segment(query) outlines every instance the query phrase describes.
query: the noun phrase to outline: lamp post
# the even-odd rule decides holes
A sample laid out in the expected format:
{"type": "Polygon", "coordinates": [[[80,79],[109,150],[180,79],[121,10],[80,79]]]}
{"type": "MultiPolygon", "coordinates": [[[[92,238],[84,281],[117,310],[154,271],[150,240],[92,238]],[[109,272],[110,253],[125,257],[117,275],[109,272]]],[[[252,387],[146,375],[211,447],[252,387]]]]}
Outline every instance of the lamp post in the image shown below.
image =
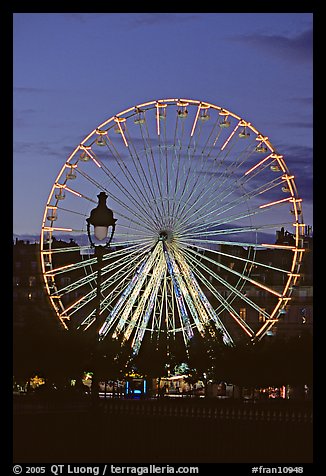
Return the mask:
{"type": "MultiPolygon", "coordinates": [[[[108,196],[105,192],[101,192],[97,195],[98,199],[98,206],[91,211],[89,218],[86,219],[87,223],[87,232],[90,244],[95,251],[95,255],[97,259],[97,276],[96,299],[96,306],[95,323],[97,328],[100,321],[101,291],[101,280],[103,257],[105,253],[109,248],[115,231],[115,225],[117,220],[114,218],[112,210],[107,207],[106,202],[108,196]],[[108,239],[108,231],[111,226],[111,233],[108,239]],[[91,226],[93,226],[94,238],[92,235],[91,230],[91,226]]],[[[99,345],[98,335],[96,331],[94,350],[94,363],[92,385],[92,393],[93,397],[96,397],[98,389],[97,374],[97,366],[99,350],[98,344],[99,345]]]]}

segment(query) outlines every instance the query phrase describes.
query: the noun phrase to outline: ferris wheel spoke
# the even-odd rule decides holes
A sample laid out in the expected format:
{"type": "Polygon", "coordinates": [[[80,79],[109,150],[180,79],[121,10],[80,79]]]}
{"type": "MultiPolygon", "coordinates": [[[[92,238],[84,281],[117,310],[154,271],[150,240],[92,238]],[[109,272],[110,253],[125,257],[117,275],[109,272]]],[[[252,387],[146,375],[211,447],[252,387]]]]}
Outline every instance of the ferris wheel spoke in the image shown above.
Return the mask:
{"type": "Polygon", "coordinates": [[[57,201],[62,200],[66,197],[65,193],[66,191],[73,195],[77,197],[82,198],[92,203],[96,203],[96,201],[88,196],[86,194],[67,186],[67,179],[68,181],[67,177],[62,185],[58,182],[55,183],[55,187],[59,189],[59,193],[55,193],[55,197],[57,201]]]}
{"type": "Polygon", "coordinates": [[[117,239],[112,241],[112,245],[115,247],[122,248],[120,251],[123,253],[123,248],[126,248],[126,246],[128,250],[130,246],[135,246],[141,251],[145,249],[148,250],[153,246],[153,239],[147,236],[143,237],[140,235],[135,235],[131,236],[130,234],[118,234],[117,239]]]}
{"type": "MultiPolygon", "coordinates": [[[[219,123],[220,123],[218,114],[217,113],[216,119],[213,123],[209,133],[207,136],[206,142],[201,150],[201,155],[204,156],[208,159],[211,155],[212,151],[213,151],[215,146],[222,131],[222,130],[223,129],[219,128],[219,123]],[[206,153],[204,154],[206,148],[208,149],[206,153]],[[218,133],[216,133],[216,130],[218,130],[218,133]]],[[[210,108],[208,108],[206,116],[205,113],[201,119],[204,120],[208,113],[209,115],[210,108]]]]}
{"type": "Polygon", "coordinates": [[[124,268],[128,269],[130,267],[139,266],[141,260],[146,256],[148,252],[148,248],[145,248],[140,251],[138,247],[130,247],[126,250],[120,250],[115,255],[113,259],[113,252],[110,256],[110,263],[102,267],[103,279],[107,273],[109,275],[108,279],[104,279],[102,285],[103,289],[107,288],[109,283],[114,283],[115,274],[112,272],[116,269],[118,269],[119,275],[124,268]]]}
{"type": "MultiPolygon", "coordinates": [[[[127,200],[136,207],[136,210],[142,211],[146,215],[149,199],[147,194],[146,187],[140,187],[135,179],[122,159],[118,160],[116,156],[114,156],[119,167],[123,175],[128,182],[127,187],[111,171],[98,157],[97,160],[101,166],[101,169],[110,179],[117,187],[120,193],[124,195],[127,200]],[[130,193],[132,189],[134,193],[130,193]]],[[[118,199],[120,203],[122,199],[118,199]]],[[[108,145],[109,151],[110,149],[108,145]]],[[[138,173],[138,169],[136,169],[138,173]]]]}
{"type": "MultiPolygon", "coordinates": [[[[101,285],[101,291],[105,290],[109,285],[113,285],[116,281],[120,281],[121,277],[121,273],[124,268],[122,265],[126,262],[125,266],[129,267],[133,265],[136,260],[139,264],[140,254],[138,253],[133,253],[128,255],[128,259],[121,258],[114,263],[115,264],[104,265],[102,270],[103,282],[101,285]],[[106,274],[110,273],[109,279],[104,279],[106,274]],[[115,273],[112,272],[118,267],[118,271],[115,273]],[[135,254],[135,258],[131,255],[135,254]]],[[[66,309],[70,311],[70,316],[93,299],[95,299],[96,295],[96,291],[95,286],[91,291],[73,303],[66,309]]],[[[95,278],[95,273],[97,277],[97,272],[86,276],[88,284],[95,278]]],[[[104,256],[104,260],[107,258],[104,256]]]]}
{"type": "MultiPolygon", "coordinates": [[[[136,224],[142,227],[146,223],[148,228],[150,231],[153,227],[152,222],[145,216],[140,214],[137,210],[138,210],[138,205],[136,206],[136,210],[132,208],[119,197],[113,193],[105,187],[99,182],[95,180],[91,177],[85,172],[78,168],[78,173],[82,176],[99,190],[104,191],[114,202],[118,204],[124,209],[130,213],[127,217],[129,221],[136,224]],[[137,217],[139,221],[135,220],[137,217]]],[[[125,216],[121,213],[120,211],[120,215],[125,216]]]]}
{"type": "MultiPolygon", "coordinates": [[[[202,260],[210,262],[210,258],[204,255],[199,254],[195,251],[191,249],[186,250],[188,251],[184,251],[185,256],[192,261],[193,264],[196,263],[198,267],[203,269],[210,274],[210,275],[233,293],[246,302],[253,308],[260,311],[260,308],[250,299],[235,286],[230,283],[225,279],[217,273],[210,267],[204,264],[202,260]]],[[[214,263],[216,267],[216,262],[214,262],[214,263]]],[[[219,267],[221,263],[218,263],[219,267]]]]}
{"type": "MultiPolygon", "coordinates": [[[[155,180],[152,173],[151,166],[149,159],[148,154],[151,155],[152,151],[151,146],[149,141],[148,145],[142,133],[142,136],[147,166],[147,174],[142,163],[142,159],[139,155],[136,148],[133,143],[132,137],[128,135],[128,140],[130,144],[128,150],[138,177],[140,182],[143,186],[144,194],[146,194],[146,202],[147,208],[149,203],[153,204],[152,205],[152,209],[154,217],[156,222],[160,223],[162,220],[164,214],[158,205],[161,202],[157,198],[154,193],[155,189],[155,180]]],[[[140,126],[141,130],[142,132],[142,126],[140,126]]]]}
{"type": "MultiPolygon", "coordinates": [[[[201,128],[200,126],[199,130],[198,135],[192,136],[190,138],[187,149],[187,159],[184,160],[184,168],[183,181],[180,187],[182,191],[180,196],[173,210],[173,214],[176,218],[178,220],[182,213],[185,208],[196,192],[199,180],[198,170],[196,170],[197,175],[195,183],[191,183],[191,176],[194,171],[193,167],[193,163],[195,159],[195,155],[198,147],[195,139],[199,139],[201,128]],[[185,203],[182,205],[183,201],[185,203]],[[193,145],[190,143],[193,142],[193,145]]],[[[204,170],[208,160],[208,157],[204,155],[204,151],[208,141],[207,139],[206,143],[200,154],[201,161],[196,160],[196,167],[200,162],[201,166],[200,170],[203,171],[204,170]]]]}
{"type": "Polygon", "coordinates": [[[185,185],[182,179],[181,171],[183,166],[182,152],[182,148],[183,138],[185,135],[185,122],[187,114],[188,114],[187,109],[188,104],[187,101],[179,101],[177,104],[178,107],[176,116],[174,137],[173,144],[172,155],[174,152],[176,160],[171,160],[172,165],[174,168],[174,173],[169,176],[174,177],[173,184],[171,180],[171,188],[173,195],[171,215],[175,217],[175,209],[178,193],[181,187],[185,185]],[[176,162],[176,166],[174,167],[175,162],[176,162]],[[180,128],[181,130],[179,134],[180,128]]]}
{"type": "Polygon", "coordinates": [[[79,298],[70,304],[65,307],[65,309],[64,313],[62,313],[63,316],[67,316],[70,320],[74,314],[85,306],[93,300],[96,296],[96,289],[94,288],[86,294],[83,295],[79,298]]]}
{"type": "Polygon", "coordinates": [[[178,262],[180,266],[192,298],[195,305],[198,310],[198,314],[201,322],[195,322],[200,333],[204,334],[204,326],[209,320],[213,321],[217,329],[222,332],[224,344],[233,345],[233,340],[225,327],[213,309],[198,283],[185,258],[182,256],[181,252],[174,247],[174,252],[178,258],[178,262]]]}
{"type": "MultiPolygon", "coordinates": [[[[191,215],[187,217],[187,212],[184,216],[183,221],[183,227],[192,219],[191,223],[193,224],[200,220],[204,218],[210,217],[211,215],[218,216],[228,212],[238,206],[242,205],[247,200],[252,200],[257,197],[257,196],[274,187],[274,185],[269,188],[269,184],[264,186],[264,188],[260,187],[254,191],[244,192],[243,194],[239,193],[239,188],[236,192],[237,197],[221,206],[221,203],[229,196],[234,194],[234,191],[232,190],[227,194],[223,196],[217,196],[213,193],[214,199],[209,200],[203,205],[198,209],[194,211],[191,215]],[[208,211],[205,213],[206,209],[208,211]]],[[[258,207],[258,203],[256,207],[259,211],[258,207]]]]}
{"type": "MultiPolygon", "coordinates": [[[[281,294],[275,290],[251,278],[243,273],[241,273],[219,262],[218,266],[223,269],[225,270],[232,275],[234,275],[244,280],[249,282],[259,288],[263,289],[263,290],[280,298],[282,297],[282,294],[281,294]]],[[[199,255],[202,256],[207,261],[208,261],[216,266],[216,262],[212,259],[205,255],[199,255]]],[[[196,252],[195,251],[190,249],[192,253],[196,254],[196,252]]]]}
{"type": "MultiPolygon", "coordinates": [[[[215,278],[221,284],[246,302],[252,307],[260,312],[264,312],[243,294],[235,288],[229,285],[224,279],[217,275],[202,263],[191,256],[188,256],[189,264],[195,267],[195,273],[198,278],[205,286],[208,290],[217,300],[220,304],[222,309],[227,311],[229,316],[231,316],[249,337],[253,337],[255,333],[251,328],[241,317],[228,300],[222,296],[222,295],[199,270],[199,268],[203,269],[205,272],[209,272],[209,275],[215,278]]],[[[218,314],[218,310],[216,309],[214,314],[218,314]]],[[[231,340],[231,346],[232,344],[232,337],[231,340]]]]}
{"type": "MultiPolygon", "coordinates": [[[[224,217],[217,219],[213,219],[208,222],[194,223],[189,225],[185,227],[180,226],[179,231],[183,237],[186,231],[187,233],[209,229],[212,230],[216,227],[216,232],[220,232],[221,229],[218,229],[217,227],[231,223],[234,225],[237,221],[250,218],[259,216],[260,219],[265,212],[269,211],[265,208],[256,208],[246,212],[237,213],[232,215],[229,213],[228,217],[224,217]]],[[[290,222],[284,222],[286,221],[275,224],[257,224],[256,227],[252,226],[253,230],[255,228],[258,230],[263,229],[274,229],[281,226],[293,225],[292,221],[290,222]]]]}
{"type": "MultiPolygon", "coordinates": [[[[251,308],[264,315],[266,319],[270,319],[270,315],[263,309],[238,288],[232,285],[218,274],[213,271],[201,261],[197,259],[192,256],[187,256],[191,263],[196,265],[195,274],[200,273],[199,268],[203,269],[207,273],[211,276],[225,288],[231,292],[230,297],[232,294],[242,301],[247,303],[251,308]]],[[[253,333],[252,329],[250,327],[240,316],[234,308],[233,309],[230,303],[231,299],[229,298],[225,298],[216,290],[215,290],[219,296],[219,301],[222,305],[230,310],[232,310],[232,314],[237,316],[244,326],[249,329],[253,333]]],[[[205,277],[205,281],[207,286],[214,295],[214,287],[205,277]]]]}
{"type": "Polygon", "coordinates": [[[136,308],[133,312],[126,326],[126,328],[123,332],[122,344],[129,339],[136,325],[138,324],[138,329],[135,336],[136,343],[138,339],[138,345],[140,346],[145,330],[153,309],[159,287],[160,286],[164,271],[164,261],[163,256],[160,256],[159,260],[154,269],[148,283],[143,292],[136,308]],[[137,332],[141,329],[141,326],[145,326],[141,333],[137,332]]]}
{"type": "Polygon", "coordinates": [[[206,182],[201,182],[201,188],[193,188],[191,193],[179,214],[179,217],[182,217],[182,222],[186,223],[195,217],[200,215],[201,210],[210,209],[211,202],[215,204],[215,206],[219,204],[224,195],[216,195],[217,189],[216,190],[206,182]],[[215,196],[201,205],[207,194],[210,198],[211,197],[215,196]],[[194,201],[188,205],[191,197],[195,197],[194,201]]]}
{"type": "Polygon", "coordinates": [[[186,234],[198,232],[209,228],[213,232],[214,227],[228,223],[245,219],[255,216],[257,218],[264,210],[255,205],[255,208],[250,209],[245,207],[245,198],[244,198],[231,202],[223,207],[218,205],[216,207],[212,206],[206,210],[202,210],[198,216],[193,215],[192,220],[185,220],[179,227],[179,231],[181,234],[188,233],[186,234]],[[238,206],[242,210],[240,214],[238,211],[235,215],[230,215],[230,211],[238,206]],[[226,212],[229,212],[227,217],[224,216],[226,212]]]}
{"type": "MultiPolygon", "coordinates": [[[[234,160],[223,170],[223,167],[231,151],[229,150],[227,155],[224,154],[223,158],[219,162],[214,170],[214,173],[211,173],[211,167],[207,167],[203,174],[200,177],[197,171],[197,175],[196,186],[198,183],[200,178],[203,185],[203,193],[208,193],[215,188],[216,184],[218,186],[217,191],[219,187],[220,188],[232,173],[232,167],[234,168],[236,164],[240,164],[247,160],[252,153],[252,147],[248,146],[245,151],[241,152],[239,156],[236,156],[234,160]],[[239,163],[241,155],[246,154],[246,156],[241,163],[240,161],[239,163]],[[221,173],[218,172],[222,169],[221,173]]],[[[216,163],[222,153],[222,149],[219,149],[218,152],[213,159],[212,163],[216,163]]],[[[194,202],[194,206],[197,204],[194,202]]]]}
{"type": "Polygon", "coordinates": [[[231,153],[233,147],[229,148],[222,158],[220,162],[220,166],[217,170],[217,176],[212,174],[208,171],[213,182],[210,187],[217,185],[217,191],[224,186],[225,182],[227,182],[231,177],[235,176],[236,172],[248,158],[252,152],[250,149],[245,151],[246,154],[244,158],[244,150],[239,153],[235,154],[234,158],[232,158],[231,153]],[[223,165],[225,169],[219,172],[219,170],[223,165]]]}
{"type": "MultiPolygon", "coordinates": [[[[236,221],[250,218],[254,216],[262,213],[262,210],[256,209],[258,210],[252,210],[249,212],[245,212],[231,216],[227,219],[223,217],[217,220],[206,221],[202,221],[199,223],[195,221],[182,228],[180,225],[179,234],[184,240],[187,236],[191,237],[200,236],[216,236],[220,234],[236,232],[256,230],[264,229],[264,225],[258,225],[254,226],[246,225],[242,226],[237,224],[236,228],[219,228],[230,223],[234,226],[236,221]]],[[[273,226],[268,226],[269,229],[273,229],[273,226]]]]}
{"type": "Polygon", "coordinates": [[[84,268],[89,265],[93,264],[96,262],[96,258],[91,258],[91,259],[79,261],[69,264],[55,268],[52,268],[48,271],[44,272],[44,276],[49,277],[53,277],[59,274],[65,273],[69,272],[74,271],[80,268],[84,268]]]}
{"type": "Polygon", "coordinates": [[[198,243],[204,243],[222,245],[227,245],[245,247],[250,247],[256,249],[265,249],[274,248],[287,250],[294,251],[296,246],[292,245],[276,245],[268,243],[243,242],[238,241],[216,240],[210,239],[198,238],[193,240],[189,239],[186,241],[179,239],[180,244],[184,245],[186,247],[191,246],[196,247],[198,243]]]}
{"type": "Polygon", "coordinates": [[[257,260],[252,260],[248,258],[244,258],[240,256],[236,253],[232,254],[223,252],[222,251],[208,248],[198,245],[197,244],[195,249],[200,250],[214,254],[215,254],[229,258],[231,258],[238,261],[242,261],[251,265],[253,265],[257,267],[265,268],[269,270],[274,271],[281,273],[287,274],[287,275],[291,273],[292,272],[288,269],[279,268],[259,261],[257,260]]]}
{"type": "Polygon", "coordinates": [[[241,226],[234,223],[235,221],[250,217],[260,212],[258,211],[248,213],[244,213],[239,216],[239,215],[234,216],[234,219],[230,219],[224,220],[220,219],[209,223],[205,221],[199,224],[189,225],[183,229],[179,230],[179,234],[184,240],[188,237],[199,236],[211,236],[216,237],[220,234],[226,234],[239,231],[239,232],[244,231],[259,230],[261,227],[257,225],[256,227],[248,225],[241,226]],[[227,226],[228,223],[232,223],[229,228],[221,228],[221,226],[227,226]],[[231,225],[235,227],[236,228],[231,228],[231,225]]]}
{"type": "Polygon", "coordinates": [[[106,319],[99,332],[100,339],[101,338],[105,337],[110,330],[114,322],[119,318],[119,314],[126,302],[126,304],[119,319],[119,323],[115,330],[115,336],[118,334],[126,321],[134,303],[146,278],[147,274],[150,270],[157,255],[158,247],[155,247],[148,257],[143,260],[141,264],[137,269],[131,281],[122,293],[120,298],[106,319]]]}
{"type": "MultiPolygon", "coordinates": [[[[150,333],[151,338],[152,340],[155,334],[158,339],[160,330],[162,326],[164,312],[166,312],[165,317],[165,321],[168,333],[168,325],[167,321],[168,317],[168,308],[165,309],[166,300],[165,296],[165,292],[167,283],[167,270],[165,264],[162,274],[162,278],[156,294],[155,299],[153,294],[154,303],[152,307],[151,325],[148,320],[147,328],[143,325],[137,329],[137,334],[139,331],[139,335],[135,334],[133,345],[136,344],[135,352],[138,352],[141,341],[141,336],[147,329],[150,333]]],[[[170,299],[170,303],[173,302],[172,293],[170,299]]],[[[154,293],[157,290],[153,290],[154,293]]]]}
{"type": "Polygon", "coordinates": [[[145,223],[148,230],[152,230],[152,224],[147,218],[140,214],[135,210],[131,208],[124,202],[110,191],[99,183],[94,180],[87,174],[83,170],[78,170],[79,173],[91,183],[101,190],[108,194],[108,195],[112,200],[120,205],[130,214],[126,215],[120,211],[118,215],[128,219],[128,221],[143,230],[145,223]],[[139,221],[135,219],[138,217],[139,221]]]}
{"type": "Polygon", "coordinates": [[[97,274],[95,271],[94,273],[88,274],[88,275],[73,282],[73,283],[66,286],[62,288],[57,289],[57,291],[53,294],[50,295],[52,296],[58,296],[62,297],[67,294],[77,290],[81,288],[86,284],[93,282],[91,281],[95,281],[97,274]]]}
{"type": "Polygon", "coordinates": [[[89,246],[72,246],[70,247],[55,248],[43,249],[41,251],[41,255],[44,256],[49,256],[56,255],[62,253],[73,253],[77,252],[79,253],[85,251],[89,249],[89,246]]]}
{"type": "MultiPolygon", "coordinates": [[[[204,168],[206,164],[209,157],[204,155],[204,150],[200,153],[201,161],[201,167],[199,170],[194,168],[192,169],[196,176],[195,182],[193,187],[192,187],[183,207],[181,210],[179,208],[178,212],[179,216],[182,215],[185,208],[194,196],[196,199],[191,206],[195,206],[201,194],[198,194],[198,189],[201,184],[201,193],[207,193],[207,188],[210,188],[211,184],[209,179],[208,182],[206,178],[207,174],[207,169],[204,168]],[[202,172],[204,175],[202,176],[202,172]]],[[[193,154],[190,160],[194,158],[196,147],[193,147],[193,154]]],[[[196,165],[198,165],[198,161],[196,161],[196,165]]]]}
{"type": "MultiPolygon", "coordinates": [[[[232,285],[226,280],[214,272],[208,267],[202,263],[190,258],[190,262],[193,264],[197,264],[196,273],[198,273],[200,277],[210,291],[220,303],[222,309],[226,309],[231,317],[241,326],[250,337],[254,336],[254,332],[245,320],[240,315],[232,305],[232,301],[238,298],[249,305],[249,307],[256,311],[267,320],[271,319],[272,316],[257,304],[238,288],[232,285]],[[207,273],[215,279],[224,289],[229,291],[230,293],[228,298],[224,298],[220,292],[215,288],[199,270],[199,268],[203,269],[207,273]]],[[[278,302],[280,303],[283,299],[279,298],[278,302]]],[[[220,309],[216,309],[216,314],[220,309]]]]}
{"type": "MultiPolygon", "coordinates": [[[[161,260],[158,268],[156,277],[155,282],[151,288],[151,293],[149,297],[147,306],[145,311],[142,316],[141,321],[137,328],[136,332],[131,345],[132,351],[132,355],[134,356],[138,354],[147,327],[152,314],[153,313],[152,318],[154,322],[155,311],[158,301],[158,292],[165,274],[166,268],[163,260],[161,260]]],[[[159,311],[160,321],[162,317],[162,300],[161,307],[159,311]]]]}
{"type": "MultiPolygon", "coordinates": [[[[166,211],[164,203],[162,186],[163,186],[162,180],[160,180],[158,173],[158,169],[155,158],[152,144],[152,140],[150,136],[149,129],[145,112],[143,117],[145,118],[144,125],[140,123],[140,129],[142,138],[144,142],[144,147],[149,175],[151,184],[150,189],[152,192],[156,189],[158,192],[158,201],[161,205],[161,209],[162,219],[166,211]],[[146,134],[145,138],[144,129],[146,134]]],[[[157,200],[155,196],[153,196],[153,201],[157,200]]],[[[162,174],[162,169],[160,166],[160,171],[162,174]]],[[[145,171],[144,174],[146,176],[145,171]]]]}
{"type": "Polygon", "coordinates": [[[184,263],[182,263],[182,260],[178,259],[178,264],[174,263],[174,267],[177,273],[176,278],[180,289],[194,322],[200,334],[203,335],[204,333],[204,324],[209,320],[205,310],[197,298],[198,297],[194,288],[193,282],[183,273],[179,272],[184,270],[184,263]]]}
{"type": "MultiPolygon", "coordinates": [[[[177,332],[178,332],[178,328],[176,322],[177,311],[176,308],[176,302],[173,298],[174,294],[174,289],[171,277],[165,284],[164,293],[164,305],[165,309],[166,317],[167,332],[171,334],[171,332],[174,338],[177,332]]],[[[165,272],[168,273],[168,271],[165,272]]]]}
{"type": "Polygon", "coordinates": [[[185,304],[181,288],[183,287],[180,276],[179,270],[174,260],[172,255],[168,251],[166,247],[164,249],[164,253],[166,260],[167,266],[173,285],[174,294],[176,298],[176,301],[183,337],[186,345],[193,336],[193,332],[190,321],[189,316],[185,304]]]}
{"type": "MultiPolygon", "coordinates": [[[[126,165],[125,162],[116,148],[113,143],[111,139],[107,138],[109,139],[105,143],[109,151],[114,158],[122,174],[126,179],[129,185],[143,205],[146,209],[146,204],[149,200],[146,189],[140,187],[135,178],[129,169],[126,165]]],[[[130,148],[128,145],[128,153],[131,158],[136,170],[139,176],[139,171],[133,155],[130,150],[130,148]]],[[[121,181],[118,181],[120,187],[122,186],[126,194],[131,198],[133,197],[126,188],[122,185],[121,181]]],[[[109,169],[105,168],[107,172],[112,179],[112,174],[109,169]]]]}
{"type": "MultiPolygon", "coordinates": [[[[113,300],[119,296],[126,283],[130,278],[142,260],[138,257],[131,260],[129,259],[123,266],[119,266],[117,271],[109,276],[109,278],[105,279],[101,285],[101,290],[102,294],[107,288],[110,288],[110,292],[101,300],[100,307],[100,315],[104,312],[113,300]]],[[[72,306],[69,308],[73,309],[71,314],[75,312],[95,298],[95,290],[84,297],[84,299],[78,301],[72,306]]],[[[81,322],[79,327],[86,326],[86,328],[94,322],[96,313],[95,309],[81,322]]]]}
{"type": "MultiPolygon", "coordinates": [[[[57,290],[55,294],[61,296],[76,290],[87,284],[91,283],[93,281],[97,278],[97,271],[86,274],[83,278],[77,280],[71,284],[57,290]]],[[[121,258],[115,261],[113,265],[104,266],[102,272],[104,278],[106,273],[110,272],[110,275],[114,269],[120,266],[122,260],[121,258]]],[[[136,253],[137,257],[139,257],[139,251],[137,250],[136,252],[128,254],[128,263],[132,262],[131,259],[133,254],[136,253]]],[[[111,278],[114,276],[112,274],[111,278]]]]}
{"type": "MultiPolygon", "coordinates": [[[[276,225],[245,226],[239,226],[235,228],[227,228],[223,229],[215,227],[218,225],[214,225],[208,230],[204,230],[206,229],[202,227],[195,230],[197,231],[191,231],[182,234],[182,238],[184,241],[188,237],[193,237],[195,240],[197,236],[201,237],[205,236],[206,237],[210,236],[215,237],[222,235],[236,235],[242,233],[255,232],[266,230],[274,230],[284,226],[284,222],[276,225]]],[[[288,222],[289,225],[292,225],[292,223],[288,222]]]]}

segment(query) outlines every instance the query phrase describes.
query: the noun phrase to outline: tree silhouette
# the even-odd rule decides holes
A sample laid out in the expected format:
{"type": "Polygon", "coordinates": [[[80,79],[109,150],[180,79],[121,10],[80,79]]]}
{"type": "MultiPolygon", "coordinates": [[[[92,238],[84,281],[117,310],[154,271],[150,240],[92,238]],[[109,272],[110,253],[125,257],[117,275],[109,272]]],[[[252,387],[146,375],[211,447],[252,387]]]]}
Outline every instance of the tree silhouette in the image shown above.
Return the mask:
{"type": "Polygon", "coordinates": [[[158,379],[158,388],[160,388],[160,384],[161,378],[167,375],[168,368],[170,361],[169,355],[166,352],[166,347],[164,342],[148,337],[144,339],[139,352],[131,362],[132,367],[145,377],[149,379],[149,384],[154,379],[158,379]]]}
{"type": "Polygon", "coordinates": [[[208,323],[205,327],[203,336],[199,334],[195,334],[188,345],[188,363],[190,370],[190,375],[187,381],[192,384],[199,380],[203,381],[205,388],[205,395],[207,395],[207,380],[220,380],[224,374],[223,371],[223,365],[225,350],[225,346],[220,332],[209,324],[208,323]]]}

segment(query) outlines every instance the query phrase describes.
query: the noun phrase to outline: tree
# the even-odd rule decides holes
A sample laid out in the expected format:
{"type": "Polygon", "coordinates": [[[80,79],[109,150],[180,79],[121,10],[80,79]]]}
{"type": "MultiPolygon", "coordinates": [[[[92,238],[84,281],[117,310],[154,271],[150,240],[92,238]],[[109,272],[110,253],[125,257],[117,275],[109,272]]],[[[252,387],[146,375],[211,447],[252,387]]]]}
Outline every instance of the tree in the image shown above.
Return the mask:
{"type": "Polygon", "coordinates": [[[192,384],[199,380],[203,381],[205,388],[205,395],[207,395],[207,382],[209,379],[214,380],[218,379],[222,374],[225,346],[221,332],[216,329],[209,324],[206,324],[204,331],[204,335],[196,334],[191,340],[188,347],[188,364],[190,369],[190,375],[188,382],[192,384]]]}
{"type": "Polygon", "coordinates": [[[139,352],[135,358],[131,361],[131,365],[140,373],[146,377],[150,379],[158,379],[158,388],[160,388],[160,384],[161,378],[167,374],[168,364],[169,366],[170,360],[168,355],[166,352],[166,347],[163,342],[149,338],[144,339],[139,352]]]}
{"type": "Polygon", "coordinates": [[[110,336],[106,336],[108,337],[103,341],[100,355],[100,359],[98,363],[99,378],[105,382],[105,391],[106,393],[107,379],[111,380],[113,383],[113,396],[115,393],[115,385],[118,379],[123,376],[126,370],[126,365],[130,357],[130,349],[127,348],[127,346],[121,346],[119,339],[114,339],[110,336]]]}

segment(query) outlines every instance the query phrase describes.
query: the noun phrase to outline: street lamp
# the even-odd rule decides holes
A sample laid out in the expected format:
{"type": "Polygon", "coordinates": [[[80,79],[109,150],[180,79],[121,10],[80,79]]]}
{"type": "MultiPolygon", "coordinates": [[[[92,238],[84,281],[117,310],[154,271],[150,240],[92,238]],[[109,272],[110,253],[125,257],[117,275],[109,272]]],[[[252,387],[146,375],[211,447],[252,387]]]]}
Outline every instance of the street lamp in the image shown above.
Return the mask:
{"type": "Polygon", "coordinates": [[[87,230],[88,236],[91,246],[95,248],[98,246],[105,248],[109,247],[113,237],[115,230],[115,224],[117,220],[113,216],[112,210],[107,207],[106,202],[108,196],[105,192],[101,192],[97,195],[98,199],[98,203],[97,207],[92,210],[90,214],[90,217],[86,219],[87,223],[87,230]],[[102,241],[107,239],[108,229],[111,225],[112,229],[111,234],[109,240],[103,245],[95,245],[91,235],[90,228],[91,224],[94,228],[94,233],[95,237],[98,241],[102,241]]]}
{"type": "MultiPolygon", "coordinates": [[[[101,192],[97,195],[98,199],[98,206],[91,211],[89,218],[86,219],[87,223],[87,232],[90,244],[95,251],[95,255],[97,259],[97,281],[96,304],[96,311],[95,320],[97,326],[100,321],[101,291],[101,278],[103,258],[104,254],[109,249],[115,230],[116,219],[114,218],[112,210],[107,207],[106,202],[108,196],[105,192],[101,192]],[[111,233],[108,239],[108,231],[111,226],[111,233]],[[94,238],[92,235],[91,230],[91,226],[93,226],[94,238]]],[[[92,386],[92,393],[95,397],[97,393],[97,373],[94,367],[92,386]]],[[[95,338],[96,338],[94,352],[94,365],[96,368],[99,351],[98,346],[99,344],[97,332],[95,338]]]]}

